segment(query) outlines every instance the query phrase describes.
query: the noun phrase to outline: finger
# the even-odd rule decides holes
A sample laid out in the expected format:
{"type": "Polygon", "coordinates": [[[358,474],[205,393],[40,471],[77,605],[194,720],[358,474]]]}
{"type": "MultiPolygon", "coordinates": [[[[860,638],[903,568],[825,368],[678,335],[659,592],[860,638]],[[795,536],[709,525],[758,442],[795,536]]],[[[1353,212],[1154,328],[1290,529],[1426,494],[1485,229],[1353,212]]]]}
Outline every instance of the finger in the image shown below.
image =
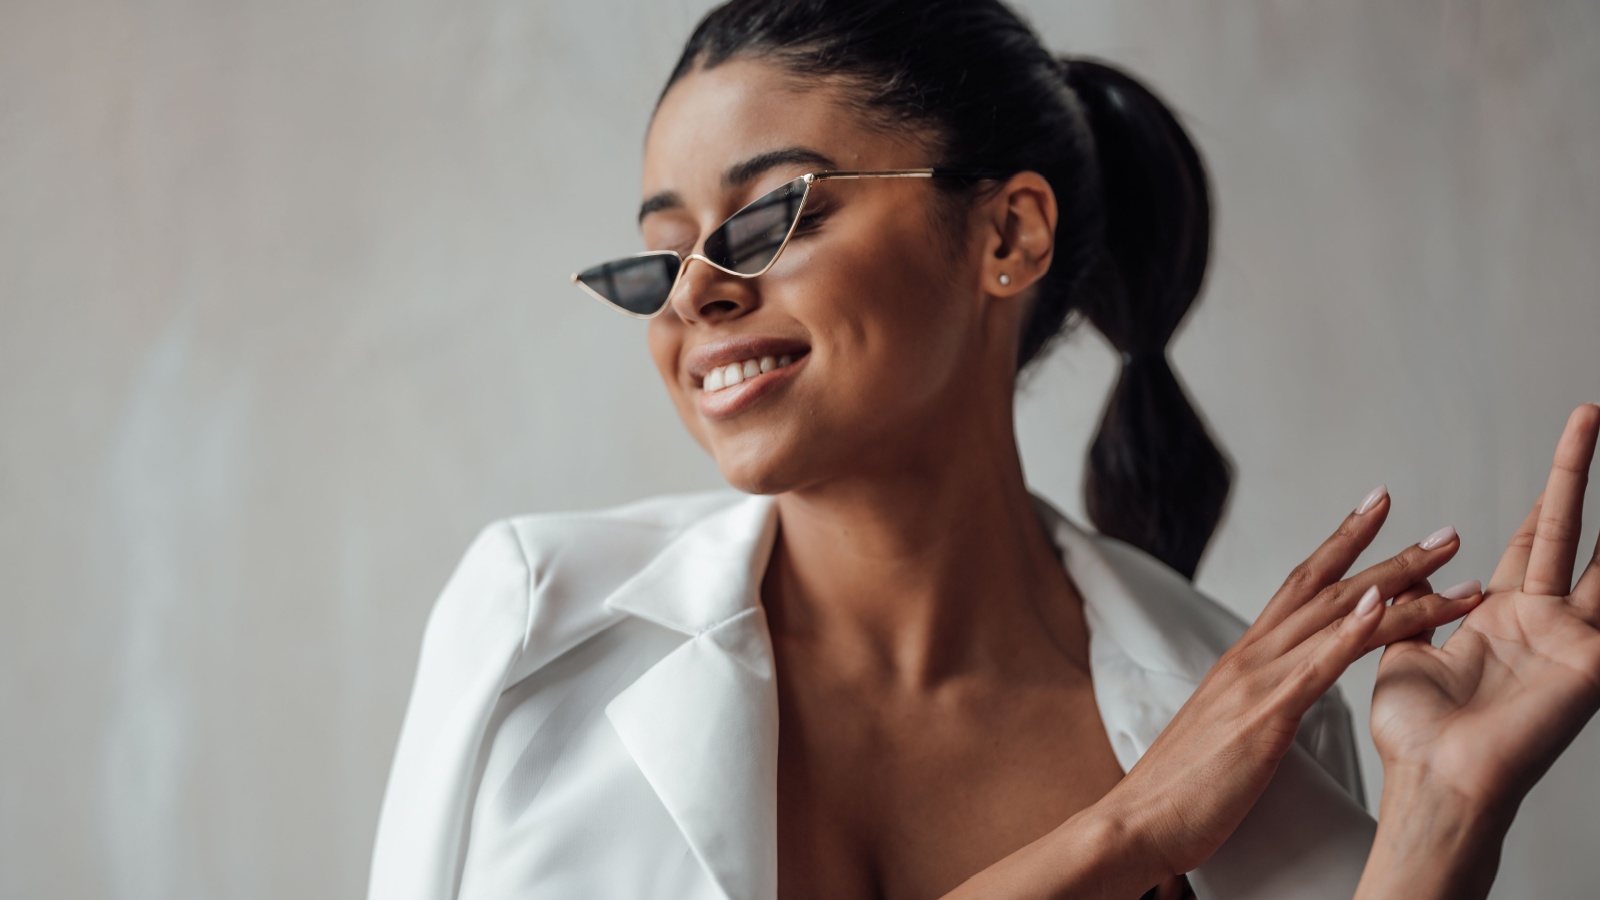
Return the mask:
{"type": "Polygon", "coordinates": [[[1466,615],[1482,601],[1483,595],[1478,581],[1474,580],[1450,588],[1443,592],[1418,597],[1402,604],[1398,600],[1391,605],[1368,643],[1367,650],[1410,639],[1431,640],[1433,630],[1466,615]]]}
{"type": "Polygon", "coordinates": [[[1404,589],[1393,598],[1390,605],[1395,606],[1429,595],[1433,592],[1429,579],[1424,578],[1404,589]]]}
{"type": "Polygon", "coordinates": [[[1390,507],[1390,500],[1386,485],[1380,484],[1366,495],[1356,509],[1347,515],[1335,533],[1325,540],[1312,555],[1295,568],[1258,617],[1253,629],[1269,630],[1275,627],[1327,586],[1340,579],[1371,542],[1384,522],[1390,507]]]}
{"type": "Polygon", "coordinates": [[[1584,403],[1571,414],[1557,447],[1522,587],[1525,592],[1537,595],[1566,596],[1570,590],[1577,545],[1581,530],[1582,503],[1589,469],[1600,428],[1600,407],[1584,403]]]}
{"type": "Polygon", "coordinates": [[[1532,546],[1545,492],[1541,491],[1532,508],[1511,538],[1489,582],[1488,592],[1519,590],[1522,584],[1532,546]]]}
{"type": "Polygon", "coordinates": [[[1573,590],[1570,600],[1585,616],[1592,624],[1600,624],[1600,537],[1598,537],[1590,559],[1573,590]]]}
{"type": "MultiPolygon", "coordinates": [[[[1419,599],[1433,592],[1430,581],[1426,578],[1421,581],[1407,588],[1394,598],[1390,603],[1391,608],[1419,599]]],[[[1414,636],[1402,640],[1418,640],[1431,642],[1434,630],[1433,628],[1426,628],[1414,636]]]]}
{"type": "Polygon", "coordinates": [[[1323,590],[1311,601],[1292,613],[1283,623],[1261,639],[1268,653],[1282,656],[1352,610],[1364,591],[1371,586],[1377,586],[1382,597],[1392,597],[1431,574],[1450,560],[1460,548],[1460,541],[1453,528],[1447,526],[1397,554],[1323,590]]]}
{"type": "Polygon", "coordinates": [[[1324,640],[1305,646],[1283,661],[1290,664],[1290,674],[1284,678],[1274,698],[1274,705],[1280,712],[1300,716],[1321,696],[1354,661],[1366,652],[1371,638],[1382,622],[1392,611],[1386,611],[1381,595],[1376,586],[1371,586],[1361,595],[1352,611],[1329,629],[1324,640]]]}

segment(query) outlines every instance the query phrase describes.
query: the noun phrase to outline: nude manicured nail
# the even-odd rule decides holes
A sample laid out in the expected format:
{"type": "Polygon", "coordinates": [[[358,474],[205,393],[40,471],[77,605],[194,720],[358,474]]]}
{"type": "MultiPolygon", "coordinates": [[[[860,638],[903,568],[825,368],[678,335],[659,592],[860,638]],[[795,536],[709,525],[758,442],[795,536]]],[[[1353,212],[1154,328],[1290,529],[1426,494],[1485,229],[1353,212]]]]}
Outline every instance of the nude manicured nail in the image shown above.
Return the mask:
{"type": "Polygon", "coordinates": [[[1387,494],[1387,489],[1386,484],[1379,484],[1366,495],[1358,505],[1354,512],[1358,515],[1364,514],[1377,504],[1381,498],[1387,494]]]}
{"type": "Polygon", "coordinates": [[[1362,616],[1369,614],[1379,606],[1381,601],[1381,596],[1378,588],[1374,585],[1368,588],[1366,592],[1362,595],[1355,609],[1355,615],[1362,616]]]}
{"type": "Polygon", "coordinates": [[[1474,579],[1456,585],[1439,592],[1441,598],[1452,600],[1462,600],[1481,592],[1481,584],[1479,580],[1474,579]]]}
{"type": "Polygon", "coordinates": [[[1445,526],[1432,534],[1419,543],[1420,549],[1431,550],[1443,545],[1457,535],[1453,526],[1445,526]]]}

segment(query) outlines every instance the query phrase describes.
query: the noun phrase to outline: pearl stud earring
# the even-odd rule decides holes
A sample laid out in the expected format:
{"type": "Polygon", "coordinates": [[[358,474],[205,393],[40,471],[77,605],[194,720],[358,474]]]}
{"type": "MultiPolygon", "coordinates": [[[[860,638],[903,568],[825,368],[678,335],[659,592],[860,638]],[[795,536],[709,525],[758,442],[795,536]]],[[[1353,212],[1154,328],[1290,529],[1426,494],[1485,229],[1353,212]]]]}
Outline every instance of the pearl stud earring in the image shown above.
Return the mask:
{"type": "Polygon", "coordinates": [[[1005,273],[1001,273],[998,277],[999,283],[1003,286],[1007,286],[1011,283],[1011,279],[1009,275],[1005,273]]]}

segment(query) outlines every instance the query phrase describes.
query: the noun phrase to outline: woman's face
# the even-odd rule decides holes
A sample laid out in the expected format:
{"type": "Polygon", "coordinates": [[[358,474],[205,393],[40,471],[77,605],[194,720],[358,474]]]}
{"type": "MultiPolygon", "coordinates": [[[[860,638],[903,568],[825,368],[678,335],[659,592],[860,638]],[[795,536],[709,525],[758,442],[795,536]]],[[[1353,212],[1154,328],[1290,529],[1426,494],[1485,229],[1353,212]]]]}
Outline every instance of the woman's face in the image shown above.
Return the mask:
{"type": "MultiPolygon", "coordinates": [[[[882,178],[816,183],[799,228],[770,271],[752,280],[726,275],[697,260],[688,264],[666,309],[649,323],[649,346],[667,389],[692,436],[712,454],[729,484],[752,493],[778,493],[854,473],[904,469],[973,425],[974,404],[1001,404],[1007,437],[1017,322],[1014,309],[996,316],[979,285],[981,241],[968,253],[951,253],[933,218],[934,187],[926,178],[882,178]],[[713,367],[788,355],[793,362],[729,387],[706,390],[705,375],[713,367]]],[[[838,103],[834,88],[800,87],[768,63],[738,59],[682,77],[663,98],[648,132],[644,156],[642,234],[648,250],[698,251],[704,236],[744,204],[802,174],[827,169],[878,170],[929,166],[929,155],[917,139],[875,131],[838,103]],[[774,163],[729,179],[743,163],[784,150],[774,163]]]]}

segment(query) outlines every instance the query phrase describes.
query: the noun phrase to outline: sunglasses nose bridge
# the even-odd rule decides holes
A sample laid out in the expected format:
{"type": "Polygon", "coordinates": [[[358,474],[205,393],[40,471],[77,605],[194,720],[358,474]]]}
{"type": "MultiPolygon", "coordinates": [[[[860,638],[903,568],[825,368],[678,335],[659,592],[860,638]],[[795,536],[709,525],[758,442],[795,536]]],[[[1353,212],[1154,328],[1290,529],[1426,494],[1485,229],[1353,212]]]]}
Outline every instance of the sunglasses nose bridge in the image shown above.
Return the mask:
{"type": "Polygon", "coordinates": [[[701,261],[719,273],[744,279],[752,278],[754,275],[737,272],[714,261],[701,252],[694,252],[684,259],[680,271],[680,280],[683,270],[687,270],[689,261],[701,261]]]}
{"type": "MultiPolygon", "coordinates": [[[[663,305],[663,310],[670,306],[678,316],[686,321],[698,321],[708,318],[706,310],[718,304],[727,304],[736,308],[728,314],[743,314],[735,310],[745,310],[753,305],[749,300],[732,298],[724,294],[711,299],[701,299],[698,295],[712,289],[722,279],[718,276],[731,276],[744,282],[756,276],[731,271],[698,252],[693,252],[684,258],[674,282],[663,305]],[[689,271],[690,263],[695,261],[703,262],[714,274],[706,276],[709,280],[697,281],[689,271]]],[[[727,313],[718,318],[728,318],[727,313]]]]}

